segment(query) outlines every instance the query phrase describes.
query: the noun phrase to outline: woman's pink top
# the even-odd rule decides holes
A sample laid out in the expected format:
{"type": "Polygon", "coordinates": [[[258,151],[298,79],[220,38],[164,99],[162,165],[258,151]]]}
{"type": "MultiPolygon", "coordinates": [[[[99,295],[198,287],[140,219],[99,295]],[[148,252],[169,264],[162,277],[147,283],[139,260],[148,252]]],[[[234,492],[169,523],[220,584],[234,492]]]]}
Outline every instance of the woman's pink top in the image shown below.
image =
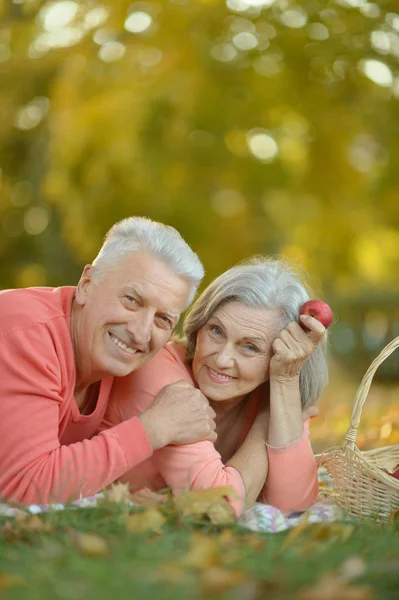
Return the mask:
{"type": "MultiPolygon", "coordinates": [[[[176,494],[185,489],[198,490],[224,486],[231,486],[235,491],[238,499],[231,498],[230,501],[237,515],[243,511],[245,503],[245,491],[241,475],[235,468],[224,465],[213,443],[208,440],[186,445],[167,446],[154,452],[153,456],[128,472],[121,479],[138,488],[148,486],[155,491],[170,486],[176,494]]],[[[317,499],[318,487],[316,460],[309,441],[309,424],[307,420],[304,427],[304,431],[300,438],[283,448],[274,448],[267,446],[269,466],[267,478],[259,499],[288,513],[308,508],[317,499]]],[[[156,396],[165,385],[184,379],[194,385],[192,372],[185,362],[185,350],[177,344],[171,342],[161,350],[148,364],[119,381],[118,392],[108,405],[102,427],[112,427],[143,412],[148,409],[156,396]]],[[[247,416],[247,420],[238,445],[242,444],[258,412],[259,395],[255,391],[252,395],[247,416]]]]}

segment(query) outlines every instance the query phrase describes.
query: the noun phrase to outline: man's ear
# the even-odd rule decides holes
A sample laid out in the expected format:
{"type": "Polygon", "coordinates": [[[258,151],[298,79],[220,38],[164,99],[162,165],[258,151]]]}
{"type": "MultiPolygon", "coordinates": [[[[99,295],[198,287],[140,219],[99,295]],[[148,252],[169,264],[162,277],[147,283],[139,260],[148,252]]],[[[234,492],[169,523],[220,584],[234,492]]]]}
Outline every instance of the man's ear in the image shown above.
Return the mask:
{"type": "Polygon", "coordinates": [[[75,298],[76,302],[81,306],[84,306],[86,303],[89,290],[93,280],[93,270],[92,265],[86,265],[83,270],[82,274],[76,289],[75,298]]]}

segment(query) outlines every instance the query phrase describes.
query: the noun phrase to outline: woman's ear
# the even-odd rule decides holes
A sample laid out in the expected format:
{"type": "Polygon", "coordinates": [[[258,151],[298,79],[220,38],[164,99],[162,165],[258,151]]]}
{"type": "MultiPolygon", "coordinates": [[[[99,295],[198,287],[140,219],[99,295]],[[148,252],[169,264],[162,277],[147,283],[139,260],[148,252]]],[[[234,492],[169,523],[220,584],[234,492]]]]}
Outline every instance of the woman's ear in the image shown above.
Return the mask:
{"type": "Polygon", "coordinates": [[[319,411],[318,407],[314,406],[310,406],[302,410],[302,414],[303,418],[304,421],[310,418],[310,419],[318,416],[319,415],[319,411]]]}
{"type": "Polygon", "coordinates": [[[75,298],[76,302],[81,306],[84,306],[86,303],[88,295],[93,279],[93,270],[92,265],[86,265],[84,268],[76,289],[75,298]]]}

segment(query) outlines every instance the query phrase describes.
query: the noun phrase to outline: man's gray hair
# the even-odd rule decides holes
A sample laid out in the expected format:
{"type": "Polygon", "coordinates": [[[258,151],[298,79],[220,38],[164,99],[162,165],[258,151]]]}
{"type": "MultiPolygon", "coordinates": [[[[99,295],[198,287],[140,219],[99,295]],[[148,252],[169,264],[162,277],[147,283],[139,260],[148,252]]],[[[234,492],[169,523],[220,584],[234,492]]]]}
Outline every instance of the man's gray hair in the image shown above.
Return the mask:
{"type": "Polygon", "coordinates": [[[103,244],[97,256],[93,262],[94,276],[99,277],[116,262],[134,252],[144,252],[161,260],[167,265],[179,276],[186,280],[190,286],[190,294],[187,306],[191,303],[197,291],[199,285],[204,275],[204,269],[199,258],[189,246],[175,228],[143,217],[130,217],[117,222],[107,233],[103,244]]]}
{"type": "MultiPolygon", "coordinates": [[[[217,309],[228,302],[241,302],[249,307],[273,309],[279,310],[281,315],[280,331],[286,327],[290,321],[298,321],[299,311],[303,303],[310,299],[309,293],[303,277],[297,273],[284,261],[280,259],[257,256],[233,267],[215,279],[204,291],[196,301],[185,318],[184,331],[188,354],[188,358],[192,358],[195,351],[197,334],[217,309]]],[[[301,370],[300,377],[300,390],[302,407],[304,408],[315,404],[321,395],[327,383],[328,375],[326,356],[326,342],[318,346],[301,370]]]]}

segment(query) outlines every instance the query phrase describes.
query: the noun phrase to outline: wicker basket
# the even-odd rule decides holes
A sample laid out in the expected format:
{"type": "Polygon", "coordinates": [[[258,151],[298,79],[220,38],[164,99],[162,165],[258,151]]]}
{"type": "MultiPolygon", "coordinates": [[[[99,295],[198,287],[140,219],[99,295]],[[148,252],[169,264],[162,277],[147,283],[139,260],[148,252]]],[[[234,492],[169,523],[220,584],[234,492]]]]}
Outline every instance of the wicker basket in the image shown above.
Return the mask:
{"type": "Polygon", "coordinates": [[[399,480],[386,473],[382,469],[392,470],[399,462],[399,445],[392,446],[366,451],[360,451],[356,444],[357,432],[363,407],[367,397],[375,372],[382,363],[399,345],[399,336],[386,346],[370,366],[362,380],[356,395],[352,412],[350,426],[344,440],[342,447],[335,447],[328,449],[317,456],[319,466],[325,467],[333,482],[333,488],[321,490],[320,497],[326,497],[341,507],[350,515],[361,519],[379,521],[388,521],[394,510],[399,509],[399,480]]]}

